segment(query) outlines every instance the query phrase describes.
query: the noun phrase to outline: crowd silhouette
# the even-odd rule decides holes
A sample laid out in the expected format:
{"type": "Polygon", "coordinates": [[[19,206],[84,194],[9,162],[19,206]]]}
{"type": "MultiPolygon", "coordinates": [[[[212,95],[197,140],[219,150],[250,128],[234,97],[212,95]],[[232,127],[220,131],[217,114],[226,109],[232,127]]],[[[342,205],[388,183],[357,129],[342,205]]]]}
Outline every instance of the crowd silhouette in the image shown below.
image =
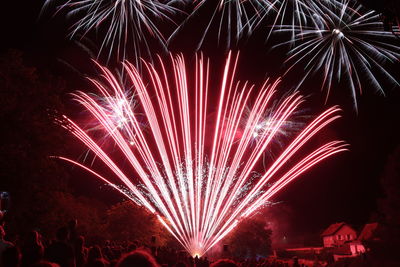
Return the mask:
{"type": "Polygon", "coordinates": [[[192,257],[185,252],[166,247],[157,247],[153,245],[142,244],[137,241],[126,242],[120,243],[111,241],[107,241],[101,245],[86,246],[84,236],[77,233],[77,220],[72,220],[65,226],[61,227],[56,231],[54,240],[49,241],[42,237],[38,231],[30,231],[22,236],[19,236],[10,242],[6,240],[6,233],[4,229],[4,224],[0,226],[0,267],[114,267],[220,267],[282,267],[290,265],[275,260],[265,259],[234,259],[220,259],[211,261],[206,257],[192,257]]]}

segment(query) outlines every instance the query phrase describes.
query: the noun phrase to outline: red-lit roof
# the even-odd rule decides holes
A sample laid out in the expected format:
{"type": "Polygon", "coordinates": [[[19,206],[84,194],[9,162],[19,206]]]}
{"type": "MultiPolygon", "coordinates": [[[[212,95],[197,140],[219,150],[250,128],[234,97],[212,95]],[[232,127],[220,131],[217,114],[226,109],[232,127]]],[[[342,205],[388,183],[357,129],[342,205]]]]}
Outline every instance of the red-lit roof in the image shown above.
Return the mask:
{"type": "Polygon", "coordinates": [[[327,236],[334,235],[341,227],[345,225],[345,223],[343,222],[339,222],[341,223],[337,223],[331,224],[326,230],[325,229],[321,235],[322,236],[327,236]]]}

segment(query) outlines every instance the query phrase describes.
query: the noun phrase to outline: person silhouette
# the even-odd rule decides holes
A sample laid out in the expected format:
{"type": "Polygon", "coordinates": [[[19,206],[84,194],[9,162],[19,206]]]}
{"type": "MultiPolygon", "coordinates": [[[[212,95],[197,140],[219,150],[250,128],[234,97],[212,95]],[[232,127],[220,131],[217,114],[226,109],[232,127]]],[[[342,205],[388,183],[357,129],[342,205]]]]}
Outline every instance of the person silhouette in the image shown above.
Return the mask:
{"type": "Polygon", "coordinates": [[[117,264],[117,266],[115,267],[133,267],[131,266],[140,267],[159,267],[158,263],[156,261],[152,255],[145,251],[140,249],[134,251],[124,255],[117,264]]]}

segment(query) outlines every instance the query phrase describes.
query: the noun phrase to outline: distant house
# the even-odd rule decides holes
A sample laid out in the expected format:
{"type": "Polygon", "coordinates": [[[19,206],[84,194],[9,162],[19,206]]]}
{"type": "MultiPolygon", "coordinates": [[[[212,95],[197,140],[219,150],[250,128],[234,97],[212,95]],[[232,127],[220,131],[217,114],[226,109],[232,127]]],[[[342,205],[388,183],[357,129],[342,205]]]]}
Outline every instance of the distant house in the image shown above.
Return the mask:
{"type": "Polygon", "coordinates": [[[341,246],[346,243],[350,242],[357,239],[357,234],[355,230],[344,222],[340,222],[342,223],[337,223],[331,224],[326,230],[325,229],[321,235],[321,236],[323,240],[324,247],[337,247],[341,246]]]}
{"type": "Polygon", "coordinates": [[[364,246],[360,241],[356,240],[357,241],[353,241],[346,243],[339,247],[335,247],[332,252],[333,252],[334,260],[336,261],[345,258],[356,257],[366,252],[366,250],[364,246]]]}

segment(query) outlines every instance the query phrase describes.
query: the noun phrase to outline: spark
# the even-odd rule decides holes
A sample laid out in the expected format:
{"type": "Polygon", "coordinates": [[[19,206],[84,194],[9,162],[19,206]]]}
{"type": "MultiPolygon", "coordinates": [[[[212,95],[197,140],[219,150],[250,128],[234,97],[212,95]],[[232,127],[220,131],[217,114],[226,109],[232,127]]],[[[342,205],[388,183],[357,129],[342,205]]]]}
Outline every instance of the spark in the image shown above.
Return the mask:
{"type": "MultiPolygon", "coordinates": [[[[76,21],[72,26],[71,37],[78,35],[84,36],[93,31],[97,33],[106,32],[102,35],[102,41],[99,53],[100,55],[104,51],[108,51],[108,60],[115,51],[118,58],[126,59],[126,45],[132,44],[134,56],[137,65],[142,52],[141,52],[143,46],[145,48],[147,55],[151,56],[148,36],[159,42],[162,47],[166,47],[165,38],[157,25],[156,21],[166,21],[173,22],[170,16],[180,11],[168,4],[171,1],[145,0],[68,0],[58,6],[58,12],[62,10],[66,10],[68,16],[77,17],[76,21]]],[[[56,2],[56,0],[46,0],[44,7],[56,2]]]]}
{"type": "Polygon", "coordinates": [[[310,152],[306,153],[303,146],[324,128],[340,117],[338,107],[331,107],[316,117],[288,142],[276,159],[270,161],[265,171],[255,175],[258,164],[280,130],[305,100],[297,92],[287,96],[275,106],[270,115],[272,123],[268,131],[262,131],[255,141],[252,134],[265,120],[264,115],[274,101],[280,81],[267,81],[257,89],[248,83],[234,82],[239,56],[228,53],[217,96],[212,95],[210,80],[210,62],[200,54],[196,58],[194,66],[187,64],[183,56],[170,56],[169,64],[160,60],[157,66],[144,61],[147,79],[143,78],[137,68],[129,62],[124,62],[124,68],[137,98],[137,106],[128,105],[123,114],[127,118],[123,129],[116,126],[120,123],[109,115],[109,105],[120,110],[120,103],[126,106],[128,95],[112,73],[106,68],[99,65],[104,81],[91,80],[104,100],[109,101],[108,106],[92,95],[78,90],[74,97],[102,126],[98,134],[86,131],[70,118],[64,116],[57,121],[82,142],[115,176],[107,178],[81,163],[62,157],[61,159],[80,166],[111,186],[133,201],[149,209],[190,254],[201,256],[237,226],[240,221],[269,201],[289,183],[322,160],[347,149],[343,141],[330,141],[310,152]],[[110,137],[109,141],[118,148],[111,151],[97,142],[101,133],[110,137]],[[141,111],[149,127],[144,131],[137,116],[141,111]],[[239,140],[236,135],[239,130],[243,131],[239,140]],[[248,108],[245,125],[242,119],[248,108]],[[188,73],[193,70],[193,78],[188,73]],[[212,119],[209,114],[216,114],[212,119]]]}
{"type": "MultiPolygon", "coordinates": [[[[313,74],[323,74],[322,88],[326,90],[326,101],[330,94],[333,82],[340,82],[343,78],[350,86],[355,109],[357,110],[357,97],[362,94],[364,81],[384,95],[384,87],[381,83],[380,78],[395,86],[399,86],[397,79],[391,74],[388,65],[398,62],[400,57],[400,47],[394,44],[398,39],[390,32],[385,32],[379,15],[374,11],[370,11],[353,1],[343,0],[339,4],[328,6],[321,3],[314,2],[312,8],[318,11],[320,23],[302,28],[296,27],[297,32],[295,40],[296,46],[292,48],[286,61],[290,65],[286,73],[290,71],[296,66],[303,66],[306,73],[300,84],[307,78],[313,74]]],[[[293,30],[290,25],[279,30],[283,32],[293,30]]],[[[289,44],[284,42],[278,45],[289,44]]]]}
{"type": "Polygon", "coordinates": [[[339,29],[335,29],[331,32],[336,36],[338,36],[336,37],[340,39],[344,38],[344,36],[343,32],[339,29]]]}
{"type": "MultiPolygon", "coordinates": [[[[198,44],[197,49],[200,49],[203,44],[208,33],[212,27],[213,23],[218,24],[218,34],[217,38],[218,42],[226,41],[226,47],[229,49],[244,36],[250,36],[253,32],[267,21],[269,24],[269,29],[267,39],[268,40],[273,32],[278,29],[281,29],[281,25],[290,25],[291,39],[294,43],[296,30],[308,26],[318,24],[321,10],[313,8],[316,1],[321,2],[328,7],[339,5],[341,0],[323,0],[319,1],[315,0],[219,0],[214,3],[215,7],[213,12],[198,44]]],[[[181,2],[187,5],[191,4],[195,7],[186,20],[187,21],[198,14],[200,9],[207,4],[207,5],[212,1],[200,0],[189,1],[181,0],[181,2]]],[[[169,38],[169,41],[174,38],[181,29],[187,23],[182,23],[169,38]]]]}
{"type": "MultiPolygon", "coordinates": [[[[217,38],[219,43],[224,41],[227,49],[231,48],[234,44],[236,42],[244,36],[251,35],[257,24],[259,19],[263,18],[267,14],[274,8],[273,1],[267,0],[219,0],[214,2],[213,11],[208,23],[205,27],[197,46],[198,51],[202,46],[206,37],[212,27],[213,24],[217,24],[218,32],[217,38]]],[[[181,0],[184,4],[188,5],[190,4],[194,6],[193,10],[189,14],[185,22],[180,25],[169,38],[169,42],[173,39],[186,24],[189,21],[198,14],[200,10],[212,1],[200,0],[189,1],[181,0]]]]}
{"type": "Polygon", "coordinates": [[[341,4],[340,0],[271,0],[269,12],[264,12],[263,16],[253,19],[252,23],[254,28],[258,27],[264,20],[271,21],[266,40],[270,38],[271,34],[278,30],[282,29],[282,25],[284,25],[285,31],[290,33],[290,40],[288,43],[294,45],[296,38],[296,32],[301,31],[305,27],[317,25],[320,23],[321,11],[322,10],[314,8],[315,2],[317,2],[330,8],[341,4]]]}
{"type": "Polygon", "coordinates": [[[314,23],[313,15],[314,11],[310,8],[309,3],[314,0],[273,0],[270,5],[274,7],[271,13],[265,13],[263,17],[258,20],[258,23],[262,22],[265,18],[264,17],[268,15],[272,16],[273,21],[271,25],[267,37],[267,41],[271,35],[276,29],[280,29],[281,25],[291,25],[286,28],[291,29],[291,41],[293,41],[295,36],[294,35],[296,27],[301,29],[305,26],[311,23],[314,23]]]}
{"type": "MultiPolygon", "coordinates": [[[[284,142],[287,138],[292,136],[299,132],[305,125],[305,120],[311,116],[305,116],[305,110],[298,110],[292,113],[290,118],[283,122],[277,120],[274,116],[276,109],[279,105],[279,101],[271,105],[264,113],[261,117],[262,118],[254,128],[253,137],[255,140],[264,134],[270,133],[275,127],[276,123],[282,123],[278,130],[275,134],[274,139],[274,143],[278,144],[281,148],[283,146],[284,142]]],[[[244,128],[251,112],[251,108],[247,108],[244,114],[243,123],[244,128]]]]}

